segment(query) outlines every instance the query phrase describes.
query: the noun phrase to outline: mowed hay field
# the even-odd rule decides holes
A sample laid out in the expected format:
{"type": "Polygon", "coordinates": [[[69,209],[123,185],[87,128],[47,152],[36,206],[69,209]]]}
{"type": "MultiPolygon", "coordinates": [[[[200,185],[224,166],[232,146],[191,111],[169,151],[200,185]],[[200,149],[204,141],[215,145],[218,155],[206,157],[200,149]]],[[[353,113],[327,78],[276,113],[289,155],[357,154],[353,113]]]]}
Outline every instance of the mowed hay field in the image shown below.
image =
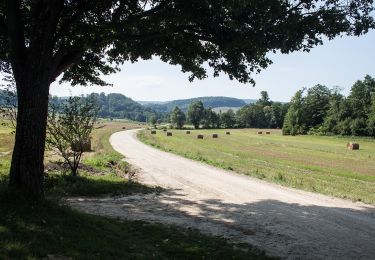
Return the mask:
{"type": "Polygon", "coordinates": [[[165,133],[159,130],[156,135],[152,135],[150,131],[144,130],[137,135],[142,141],[157,148],[200,161],[225,169],[248,175],[287,186],[358,201],[362,201],[369,204],[375,204],[375,141],[366,138],[336,137],[310,136],[283,136],[280,130],[238,129],[234,130],[192,130],[190,136],[183,130],[168,130],[174,134],[168,138],[165,133]],[[347,150],[345,145],[350,141],[357,141],[360,145],[360,150],[355,151],[347,150]],[[211,138],[213,133],[220,134],[218,139],[211,138]],[[204,139],[197,139],[197,134],[204,134],[204,139]],[[265,131],[270,131],[271,135],[266,135],[265,131]],[[226,131],[230,131],[231,135],[226,135],[226,131]],[[258,131],[263,131],[262,135],[258,135],[258,131]]]}

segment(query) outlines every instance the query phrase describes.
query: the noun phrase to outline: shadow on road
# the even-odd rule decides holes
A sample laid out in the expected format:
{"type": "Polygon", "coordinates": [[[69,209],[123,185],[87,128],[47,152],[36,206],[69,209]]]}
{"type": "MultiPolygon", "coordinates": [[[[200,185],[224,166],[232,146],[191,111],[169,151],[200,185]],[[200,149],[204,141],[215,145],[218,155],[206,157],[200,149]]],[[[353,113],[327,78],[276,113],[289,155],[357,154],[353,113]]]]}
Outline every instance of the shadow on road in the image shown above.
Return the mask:
{"type": "Polygon", "coordinates": [[[375,241],[372,236],[375,232],[375,209],[370,206],[362,210],[293,204],[286,203],[276,200],[262,200],[252,203],[232,203],[228,201],[212,199],[195,199],[183,194],[183,190],[167,190],[159,194],[139,194],[125,197],[94,199],[70,199],[69,203],[74,207],[90,213],[129,219],[143,220],[171,224],[187,228],[195,228],[205,233],[227,237],[236,242],[246,242],[257,246],[271,254],[283,257],[310,259],[325,259],[329,258],[342,259],[371,259],[375,254],[375,241]]]}

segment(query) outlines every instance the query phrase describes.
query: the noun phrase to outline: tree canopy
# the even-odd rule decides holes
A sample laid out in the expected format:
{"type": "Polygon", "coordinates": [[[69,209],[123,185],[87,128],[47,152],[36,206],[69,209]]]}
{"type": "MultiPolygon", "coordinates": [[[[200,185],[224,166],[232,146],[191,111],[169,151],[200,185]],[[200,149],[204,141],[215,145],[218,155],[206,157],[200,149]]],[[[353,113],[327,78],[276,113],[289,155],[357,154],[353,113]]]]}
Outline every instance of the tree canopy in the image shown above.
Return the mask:
{"type": "Polygon", "coordinates": [[[172,123],[178,128],[182,128],[186,121],[186,117],[185,115],[177,105],[174,110],[172,112],[170,118],[172,123]]]}
{"type": "Polygon", "coordinates": [[[194,101],[189,107],[188,111],[188,115],[189,121],[193,124],[194,128],[198,129],[200,125],[202,118],[204,118],[204,114],[205,110],[202,102],[200,101],[194,101]]]}
{"type": "Polygon", "coordinates": [[[306,96],[303,96],[303,90],[299,90],[292,99],[284,123],[283,134],[324,134],[366,136],[371,136],[375,137],[375,79],[368,75],[363,80],[359,80],[353,84],[349,95],[346,97],[341,94],[337,88],[329,89],[325,86],[321,85],[317,85],[309,89],[306,96]]]}
{"type": "Polygon", "coordinates": [[[72,85],[106,84],[100,77],[100,73],[107,74],[116,72],[119,65],[126,61],[134,62],[140,59],[151,59],[154,55],[171,64],[181,64],[183,72],[191,72],[190,79],[207,77],[207,72],[203,65],[206,61],[212,68],[216,77],[221,71],[242,82],[254,82],[250,74],[266,67],[272,62],[265,55],[270,51],[280,51],[284,53],[299,50],[308,50],[321,43],[324,36],[331,39],[344,33],[350,35],[361,35],[375,26],[371,13],[374,8],[372,0],[307,0],[237,1],[215,0],[80,0],[69,1],[65,0],[3,0],[0,4],[0,53],[1,71],[13,68],[13,73],[18,74],[43,52],[46,65],[39,68],[47,71],[50,83],[63,73],[62,81],[69,81],[72,85]]]}

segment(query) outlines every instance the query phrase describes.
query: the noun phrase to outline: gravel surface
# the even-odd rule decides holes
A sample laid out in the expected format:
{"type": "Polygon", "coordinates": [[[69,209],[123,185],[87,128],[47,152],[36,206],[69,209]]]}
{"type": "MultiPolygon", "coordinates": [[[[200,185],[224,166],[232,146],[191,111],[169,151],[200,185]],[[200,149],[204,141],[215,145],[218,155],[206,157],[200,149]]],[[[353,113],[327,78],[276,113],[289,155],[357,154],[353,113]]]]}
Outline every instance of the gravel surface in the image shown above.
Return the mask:
{"type": "Polygon", "coordinates": [[[256,179],[220,169],[158,150],[142,143],[136,137],[136,130],[117,132],[111,137],[110,141],[115,150],[123,154],[128,162],[138,169],[137,178],[141,183],[160,186],[167,189],[160,193],[110,198],[72,198],[68,201],[73,207],[91,213],[126,219],[163,223],[198,229],[204,233],[228,237],[234,242],[246,242],[265,250],[268,254],[290,259],[375,259],[375,207],[340,199],[283,187],[256,179]]]}

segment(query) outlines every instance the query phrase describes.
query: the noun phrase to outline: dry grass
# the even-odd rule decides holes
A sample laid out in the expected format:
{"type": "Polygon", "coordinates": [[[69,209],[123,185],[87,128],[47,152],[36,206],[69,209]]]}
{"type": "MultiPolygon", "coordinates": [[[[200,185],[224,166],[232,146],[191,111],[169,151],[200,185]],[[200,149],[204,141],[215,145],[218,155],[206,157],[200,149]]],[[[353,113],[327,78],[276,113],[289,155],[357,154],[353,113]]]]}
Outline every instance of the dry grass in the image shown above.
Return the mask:
{"type": "Polygon", "coordinates": [[[231,135],[224,135],[228,130],[206,130],[192,131],[192,135],[186,135],[184,131],[173,130],[173,138],[167,138],[160,133],[152,136],[143,131],[140,136],[143,141],[156,147],[190,158],[198,160],[223,168],[288,186],[354,200],[372,204],[375,204],[375,140],[367,138],[329,137],[311,136],[282,136],[280,130],[267,130],[270,135],[258,135],[259,129],[237,129],[231,131],[231,135]],[[350,140],[360,144],[361,149],[356,151],[347,150],[346,145],[350,140]],[[198,133],[207,136],[203,141],[195,138],[198,133]],[[214,131],[222,137],[214,140],[211,136],[214,131]]]}

